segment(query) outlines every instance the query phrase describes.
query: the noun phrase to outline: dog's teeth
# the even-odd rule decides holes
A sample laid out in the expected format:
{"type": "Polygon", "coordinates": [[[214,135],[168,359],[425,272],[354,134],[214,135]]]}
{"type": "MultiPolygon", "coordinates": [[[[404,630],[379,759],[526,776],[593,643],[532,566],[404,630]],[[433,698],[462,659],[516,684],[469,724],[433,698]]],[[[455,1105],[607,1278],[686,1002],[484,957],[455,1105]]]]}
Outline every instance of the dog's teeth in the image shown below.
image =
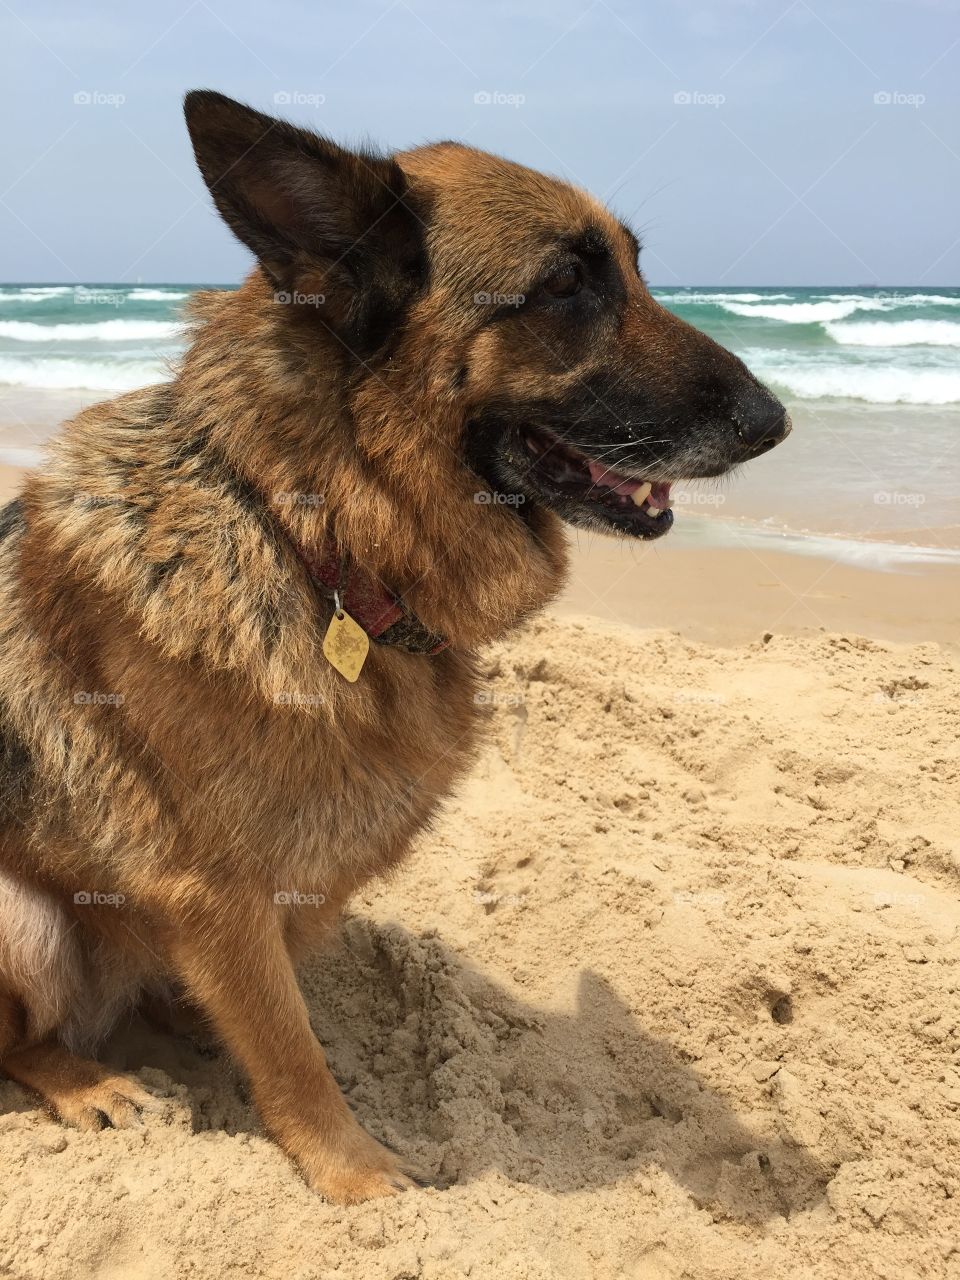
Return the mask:
{"type": "Polygon", "coordinates": [[[632,492],[631,496],[634,504],[640,508],[649,495],[652,489],[652,483],[645,483],[636,490],[632,492]]]}
{"type": "Polygon", "coordinates": [[[661,513],[661,509],[652,505],[647,508],[647,513],[652,517],[656,517],[661,513]]]}

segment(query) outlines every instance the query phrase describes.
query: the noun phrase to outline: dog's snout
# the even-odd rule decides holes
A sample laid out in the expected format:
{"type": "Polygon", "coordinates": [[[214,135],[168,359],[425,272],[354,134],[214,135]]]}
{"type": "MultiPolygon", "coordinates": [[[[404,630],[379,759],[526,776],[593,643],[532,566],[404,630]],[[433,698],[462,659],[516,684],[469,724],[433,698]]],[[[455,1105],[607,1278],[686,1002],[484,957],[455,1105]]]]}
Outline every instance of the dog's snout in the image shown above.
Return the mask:
{"type": "Polygon", "coordinates": [[[737,398],[732,414],[740,438],[747,448],[749,459],[769,450],[782,441],[791,429],[790,419],[783,405],[769,392],[758,383],[747,387],[737,398]]]}

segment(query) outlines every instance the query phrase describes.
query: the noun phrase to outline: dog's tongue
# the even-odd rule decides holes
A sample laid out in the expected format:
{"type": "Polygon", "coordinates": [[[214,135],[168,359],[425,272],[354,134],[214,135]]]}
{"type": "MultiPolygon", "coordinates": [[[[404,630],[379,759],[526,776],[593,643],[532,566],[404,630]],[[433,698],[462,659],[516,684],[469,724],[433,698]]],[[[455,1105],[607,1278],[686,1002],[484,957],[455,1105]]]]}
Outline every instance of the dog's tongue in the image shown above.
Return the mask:
{"type": "Polygon", "coordinates": [[[652,505],[662,508],[670,504],[670,483],[660,481],[652,483],[624,476],[599,462],[588,460],[588,467],[592,482],[621,495],[630,496],[642,488],[649,486],[649,500],[652,505]]]}

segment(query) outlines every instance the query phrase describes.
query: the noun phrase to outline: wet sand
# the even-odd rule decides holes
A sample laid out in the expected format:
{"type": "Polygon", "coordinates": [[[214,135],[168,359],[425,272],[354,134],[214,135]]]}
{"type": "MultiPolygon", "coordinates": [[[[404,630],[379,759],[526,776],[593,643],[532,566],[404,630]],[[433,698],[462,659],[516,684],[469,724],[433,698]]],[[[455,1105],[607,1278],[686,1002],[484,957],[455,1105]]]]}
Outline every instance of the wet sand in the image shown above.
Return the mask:
{"type": "Polygon", "coordinates": [[[960,566],[921,565],[883,572],[840,563],[826,555],[803,556],[768,550],[671,545],[672,533],[655,545],[636,547],[600,538],[581,539],[574,549],[571,579],[557,607],[561,614],[590,614],[606,621],[644,628],[667,628],[695,640],[726,646],[758,639],[766,632],[781,634],[850,631],[889,641],[910,642],[933,640],[945,645],[960,646],[960,566]]]}

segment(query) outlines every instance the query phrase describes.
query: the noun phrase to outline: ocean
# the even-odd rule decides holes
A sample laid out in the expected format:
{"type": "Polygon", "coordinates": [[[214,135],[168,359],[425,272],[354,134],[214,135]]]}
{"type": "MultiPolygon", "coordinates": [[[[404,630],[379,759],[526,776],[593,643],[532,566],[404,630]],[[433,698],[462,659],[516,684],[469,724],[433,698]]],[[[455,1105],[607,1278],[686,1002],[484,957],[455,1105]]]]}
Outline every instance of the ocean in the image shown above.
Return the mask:
{"type": "MultiPolygon", "coordinates": [[[[666,306],[735,352],[788,403],[796,427],[789,441],[730,480],[679,488],[676,505],[699,519],[677,524],[680,537],[756,543],[777,539],[785,549],[821,553],[827,537],[831,555],[878,565],[957,557],[960,538],[960,288],[791,287],[653,288],[654,295],[666,306]]],[[[28,405],[53,395],[86,403],[169,377],[180,350],[180,310],[195,288],[223,286],[122,284],[64,285],[0,285],[0,402],[28,405]]],[[[20,437],[6,414],[0,456],[11,462],[28,454],[37,438],[20,437]]]]}

